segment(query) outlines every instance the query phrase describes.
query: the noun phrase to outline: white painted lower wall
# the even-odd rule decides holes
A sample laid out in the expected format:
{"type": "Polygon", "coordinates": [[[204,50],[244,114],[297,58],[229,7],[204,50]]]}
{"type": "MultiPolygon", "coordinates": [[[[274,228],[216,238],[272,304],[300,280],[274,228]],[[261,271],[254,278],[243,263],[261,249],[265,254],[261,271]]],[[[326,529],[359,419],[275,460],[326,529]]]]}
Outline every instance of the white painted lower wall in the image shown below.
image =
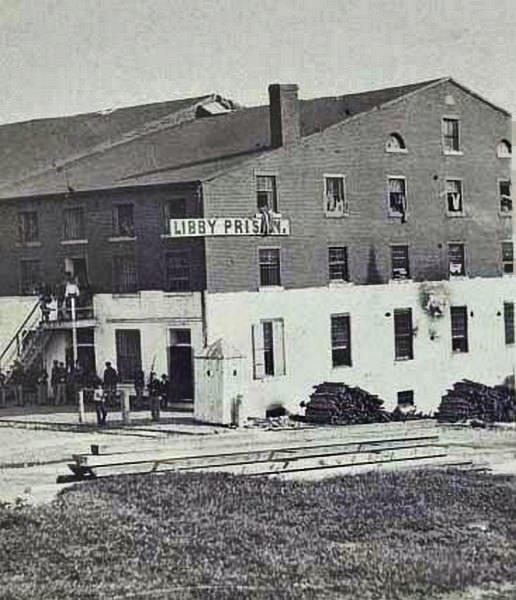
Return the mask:
{"type": "Polygon", "coordinates": [[[168,373],[168,363],[167,348],[169,344],[169,328],[186,328],[191,330],[192,347],[200,350],[203,346],[201,293],[169,294],[159,291],[143,291],[133,295],[96,294],[94,298],[94,312],[97,322],[95,330],[95,345],[97,372],[102,377],[105,362],[110,361],[116,368],[116,329],[140,329],[142,367],[147,377],[152,366],[156,374],[168,373]]]}
{"type": "Polygon", "coordinates": [[[245,355],[242,390],[244,415],[262,416],[269,405],[280,402],[291,411],[299,412],[299,402],[308,400],[313,386],[324,381],[341,381],[362,387],[384,398],[387,409],[395,406],[398,391],[413,390],[418,409],[427,412],[435,411],[446,388],[459,379],[468,378],[491,385],[500,383],[515,371],[515,346],[505,346],[503,312],[503,302],[516,302],[516,277],[491,279],[461,279],[436,283],[447,295],[448,303],[441,318],[431,319],[423,308],[420,296],[421,284],[413,282],[394,282],[386,285],[358,286],[347,284],[296,290],[270,289],[253,292],[207,294],[206,309],[209,344],[219,338],[237,348],[245,355]],[[283,318],[284,324],[286,375],[253,380],[252,325],[263,319],[283,318]],[[332,368],[331,353],[330,316],[344,313],[351,317],[352,366],[332,368]],[[415,328],[413,360],[398,361],[394,360],[394,335],[393,310],[399,308],[411,308],[415,328]],[[468,306],[469,353],[460,354],[451,352],[450,305],[468,306]]]}

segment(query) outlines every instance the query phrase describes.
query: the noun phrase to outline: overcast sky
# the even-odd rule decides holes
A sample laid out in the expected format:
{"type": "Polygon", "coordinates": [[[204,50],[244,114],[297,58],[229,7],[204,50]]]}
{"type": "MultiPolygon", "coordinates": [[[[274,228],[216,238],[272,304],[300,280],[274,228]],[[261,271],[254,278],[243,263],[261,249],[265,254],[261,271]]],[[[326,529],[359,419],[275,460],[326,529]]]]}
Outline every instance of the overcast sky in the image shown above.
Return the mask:
{"type": "Polygon", "coordinates": [[[516,114],[516,0],[0,0],[0,122],[82,112],[217,92],[249,105],[267,102],[266,87],[271,82],[299,83],[301,97],[341,94],[449,75],[516,114]]]}

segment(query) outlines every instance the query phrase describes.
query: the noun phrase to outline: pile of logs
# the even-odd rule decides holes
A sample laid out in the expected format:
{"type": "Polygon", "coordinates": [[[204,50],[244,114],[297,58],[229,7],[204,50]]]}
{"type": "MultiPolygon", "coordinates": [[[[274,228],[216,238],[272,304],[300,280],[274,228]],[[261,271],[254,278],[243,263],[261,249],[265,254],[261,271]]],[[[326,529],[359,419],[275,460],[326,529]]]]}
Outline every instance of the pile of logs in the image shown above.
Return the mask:
{"type": "Polygon", "coordinates": [[[506,422],[516,420],[516,402],[513,390],[503,386],[491,387],[465,379],[454,384],[452,389],[443,396],[436,416],[439,422],[456,422],[470,420],[476,420],[486,422],[506,422]]]}
{"type": "Polygon", "coordinates": [[[320,424],[360,424],[390,421],[390,416],[383,408],[383,400],[358,387],[350,387],[343,383],[325,382],[314,387],[315,391],[310,395],[310,401],[306,404],[305,421],[320,424]]]}

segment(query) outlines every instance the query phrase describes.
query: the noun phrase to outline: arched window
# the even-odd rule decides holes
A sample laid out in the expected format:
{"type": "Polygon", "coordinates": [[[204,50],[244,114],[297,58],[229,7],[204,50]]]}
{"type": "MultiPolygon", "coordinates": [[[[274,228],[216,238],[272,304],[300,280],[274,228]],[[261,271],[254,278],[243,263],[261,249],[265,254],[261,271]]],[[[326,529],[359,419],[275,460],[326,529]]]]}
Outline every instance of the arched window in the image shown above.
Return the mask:
{"type": "Polygon", "coordinates": [[[388,138],[386,142],[385,148],[387,152],[401,152],[406,151],[406,146],[404,141],[402,137],[397,133],[391,133],[388,138]]]}
{"type": "Polygon", "coordinates": [[[497,147],[497,156],[502,158],[509,157],[510,157],[512,153],[512,149],[511,144],[508,140],[502,139],[504,140],[501,140],[497,147]]]}

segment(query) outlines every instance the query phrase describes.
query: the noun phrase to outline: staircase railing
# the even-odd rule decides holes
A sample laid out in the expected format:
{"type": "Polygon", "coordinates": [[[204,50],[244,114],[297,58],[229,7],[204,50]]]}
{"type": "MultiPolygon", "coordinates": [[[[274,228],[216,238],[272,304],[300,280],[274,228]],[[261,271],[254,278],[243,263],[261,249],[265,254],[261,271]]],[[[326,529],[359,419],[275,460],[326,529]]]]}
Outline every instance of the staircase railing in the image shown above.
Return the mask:
{"type": "Polygon", "coordinates": [[[40,307],[40,301],[38,300],[31,309],[6,346],[5,346],[0,354],[0,368],[4,368],[6,364],[9,365],[16,359],[22,356],[23,349],[23,342],[26,335],[35,329],[39,323],[39,315],[38,311],[40,307]]]}

